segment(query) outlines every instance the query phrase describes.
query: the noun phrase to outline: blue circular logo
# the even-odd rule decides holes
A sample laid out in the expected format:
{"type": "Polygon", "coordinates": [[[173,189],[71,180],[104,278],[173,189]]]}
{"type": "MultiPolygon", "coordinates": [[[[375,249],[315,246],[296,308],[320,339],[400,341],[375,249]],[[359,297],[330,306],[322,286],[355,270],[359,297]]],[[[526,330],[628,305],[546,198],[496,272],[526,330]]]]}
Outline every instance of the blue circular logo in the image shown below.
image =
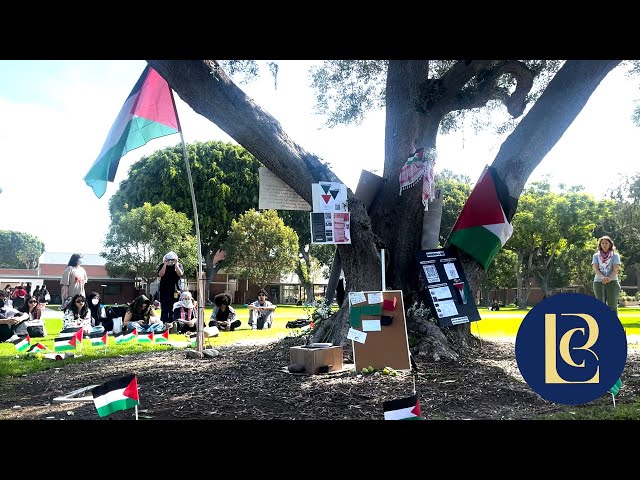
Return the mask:
{"type": "Polygon", "coordinates": [[[624,328],[615,313],[604,303],[589,295],[573,293],[565,293],[552,296],[539,303],[525,316],[518,330],[515,346],[516,361],[523,378],[534,391],[547,400],[566,405],[573,405],[587,403],[602,396],[615,384],[623,372],[627,356],[627,342],[624,328]]]}

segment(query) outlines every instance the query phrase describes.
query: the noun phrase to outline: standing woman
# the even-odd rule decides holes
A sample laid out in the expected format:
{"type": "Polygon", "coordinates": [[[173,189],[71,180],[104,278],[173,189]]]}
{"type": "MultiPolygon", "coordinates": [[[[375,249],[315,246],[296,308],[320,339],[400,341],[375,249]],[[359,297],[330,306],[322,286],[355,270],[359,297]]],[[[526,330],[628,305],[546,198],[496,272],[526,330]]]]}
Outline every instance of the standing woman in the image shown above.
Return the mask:
{"type": "Polygon", "coordinates": [[[607,236],[602,236],[598,241],[598,251],[593,255],[592,264],[595,275],[593,285],[594,293],[597,299],[603,302],[618,315],[618,300],[620,289],[621,288],[618,279],[618,272],[621,261],[611,238],[607,236]]]}
{"type": "Polygon", "coordinates": [[[83,257],[82,254],[74,253],[70,258],[68,265],[64,271],[60,282],[61,286],[61,298],[63,309],[66,307],[65,300],[78,294],[85,297],[85,286],[88,280],[87,274],[84,268],[81,266],[83,257]]]}

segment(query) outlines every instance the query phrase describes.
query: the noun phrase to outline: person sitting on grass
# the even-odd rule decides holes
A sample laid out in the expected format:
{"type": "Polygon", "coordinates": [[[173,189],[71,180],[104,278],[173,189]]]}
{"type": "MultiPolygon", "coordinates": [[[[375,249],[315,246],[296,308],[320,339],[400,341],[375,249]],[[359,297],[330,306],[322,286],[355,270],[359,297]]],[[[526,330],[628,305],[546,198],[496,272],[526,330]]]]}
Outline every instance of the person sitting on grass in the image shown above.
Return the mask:
{"type": "Polygon", "coordinates": [[[173,306],[173,317],[174,323],[177,327],[177,333],[184,334],[188,332],[197,332],[197,310],[192,298],[192,294],[186,290],[180,293],[179,301],[175,302],[173,306]]]}
{"type": "Polygon", "coordinates": [[[222,293],[214,296],[214,307],[210,318],[209,327],[216,326],[219,331],[232,331],[241,325],[241,321],[237,319],[237,315],[235,310],[231,305],[231,295],[227,293],[222,293]]]}
{"type": "Polygon", "coordinates": [[[8,298],[8,294],[4,290],[0,290],[0,342],[4,342],[12,338],[15,334],[15,327],[29,318],[29,314],[27,313],[21,312],[5,303],[8,298]]]}
{"type": "Polygon", "coordinates": [[[149,298],[145,294],[141,294],[127,307],[123,322],[123,327],[127,333],[137,330],[138,332],[147,333],[152,331],[157,332],[164,332],[167,328],[156,314],[149,298]]]}
{"type": "Polygon", "coordinates": [[[248,323],[252,329],[264,329],[271,328],[273,321],[274,312],[276,308],[276,306],[267,300],[267,293],[263,288],[258,293],[258,300],[248,305],[249,313],[249,318],[248,323]]]}
{"type": "Polygon", "coordinates": [[[18,325],[15,332],[19,336],[26,336],[28,333],[31,338],[38,337],[45,337],[47,336],[45,323],[42,314],[46,304],[44,298],[37,299],[38,297],[27,295],[24,305],[18,309],[21,312],[29,313],[29,319],[26,321],[18,325]]]}
{"type": "Polygon", "coordinates": [[[89,336],[92,330],[91,319],[91,312],[87,304],[85,296],[81,294],[75,294],[65,308],[63,319],[63,329],[72,328],[82,328],[84,332],[84,335],[89,336]]]}

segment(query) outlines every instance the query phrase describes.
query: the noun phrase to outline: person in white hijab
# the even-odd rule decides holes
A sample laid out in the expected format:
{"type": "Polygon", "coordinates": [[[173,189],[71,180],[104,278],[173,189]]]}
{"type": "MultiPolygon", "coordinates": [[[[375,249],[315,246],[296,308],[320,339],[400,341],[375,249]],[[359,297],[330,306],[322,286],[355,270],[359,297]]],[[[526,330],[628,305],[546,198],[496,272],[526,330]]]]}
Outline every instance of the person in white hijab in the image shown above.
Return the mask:
{"type": "Polygon", "coordinates": [[[173,318],[177,325],[177,333],[183,334],[189,332],[197,332],[197,308],[193,300],[190,292],[185,290],[181,293],[178,301],[173,304],[173,318]]]}

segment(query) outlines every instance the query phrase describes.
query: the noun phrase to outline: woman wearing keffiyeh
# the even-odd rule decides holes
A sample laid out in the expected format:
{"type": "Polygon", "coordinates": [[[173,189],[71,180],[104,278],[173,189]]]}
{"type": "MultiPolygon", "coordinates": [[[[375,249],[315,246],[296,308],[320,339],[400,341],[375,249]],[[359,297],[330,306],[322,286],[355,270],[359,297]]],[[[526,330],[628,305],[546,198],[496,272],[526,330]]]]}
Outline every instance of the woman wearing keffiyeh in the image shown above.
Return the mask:
{"type": "Polygon", "coordinates": [[[179,301],[174,303],[173,308],[173,316],[174,322],[177,322],[177,332],[183,334],[189,332],[197,332],[197,311],[196,306],[193,301],[191,293],[185,289],[180,295],[179,301]]]}
{"type": "Polygon", "coordinates": [[[602,236],[598,241],[598,251],[593,255],[592,262],[592,267],[595,273],[593,286],[594,293],[597,299],[603,302],[618,315],[618,300],[620,289],[621,288],[618,279],[618,272],[620,264],[620,258],[617,252],[615,252],[615,247],[611,238],[607,236],[602,236]]]}

